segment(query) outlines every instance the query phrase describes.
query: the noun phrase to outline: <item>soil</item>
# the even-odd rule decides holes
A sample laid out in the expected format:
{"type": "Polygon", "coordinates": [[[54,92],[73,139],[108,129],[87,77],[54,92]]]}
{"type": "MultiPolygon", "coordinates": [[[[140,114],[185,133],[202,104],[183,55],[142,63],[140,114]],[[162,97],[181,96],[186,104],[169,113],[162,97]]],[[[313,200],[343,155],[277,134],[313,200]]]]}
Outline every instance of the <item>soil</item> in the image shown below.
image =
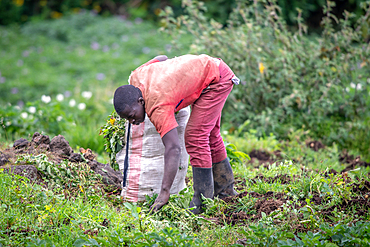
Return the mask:
{"type": "Polygon", "coordinates": [[[265,151],[256,150],[252,150],[249,154],[249,157],[252,159],[248,162],[253,164],[258,162],[260,164],[272,164],[281,159],[280,151],[279,150],[275,151],[271,154],[265,151]]]}
{"type": "MultiPolygon", "coordinates": [[[[35,132],[31,141],[22,138],[14,142],[13,147],[0,151],[0,168],[7,172],[24,176],[30,179],[30,181],[42,181],[43,177],[34,166],[20,163],[16,164],[18,154],[35,154],[46,153],[50,160],[58,163],[66,159],[74,163],[86,162],[94,172],[102,175],[104,183],[116,191],[120,192],[121,188],[122,176],[120,172],[112,169],[109,164],[103,164],[96,161],[93,152],[89,149],[80,148],[80,153],[75,153],[63,136],[59,135],[50,140],[48,136],[35,132]]],[[[234,225],[245,225],[250,221],[254,222],[260,220],[264,214],[268,215],[279,212],[284,204],[288,207],[298,210],[308,204],[305,197],[297,203],[287,205],[287,200],[294,201],[286,193],[277,193],[270,191],[263,194],[250,191],[245,191],[235,196],[224,198],[226,205],[222,212],[212,219],[215,223],[234,225]],[[253,200],[252,208],[242,208],[239,200],[246,197],[247,202],[253,200]]],[[[365,180],[353,185],[352,191],[361,195],[348,198],[340,204],[323,209],[319,213],[325,217],[328,222],[337,223],[332,221],[335,211],[338,212],[342,211],[346,214],[357,214],[359,217],[367,215],[370,207],[370,181],[365,180]]],[[[354,157],[344,152],[339,158],[340,162],[349,164],[341,173],[345,182],[350,182],[346,172],[360,166],[369,166],[370,164],[363,161],[358,157],[354,157]]],[[[281,159],[280,152],[276,151],[271,154],[263,151],[254,150],[249,154],[251,159],[261,164],[271,164],[281,159]]],[[[262,174],[259,174],[248,182],[255,183],[259,183],[262,181],[270,184],[274,183],[289,184],[300,178],[295,176],[291,177],[287,175],[277,175],[274,177],[266,177],[262,174]]],[[[303,213],[292,214],[289,216],[292,223],[292,232],[301,232],[310,230],[298,222],[303,220],[303,213]]],[[[235,186],[239,192],[245,190],[246,184],[246,179],[236,178],[235,186]]],[[[315,151],[326,147],[317,141],[313,141],[306,144],[315,151]]],[[[323,203],[325,199],[316,194],[309,200],[314,204],[319,205],[323,203]]],[[[331,174],[337,174],[338,172],[332,169],[323,175],[328,176],[331,174]]],[[[192,178],[186,178],[186,182],[188,185],[192,178]]],[[[108,221],[104,220],[102,225],[109,225],[108,221]]],[[[86,234],[95,235],[94,231],[86,234]]],[[[33,229],[27,229],[28,232],[33,229]]]]}
{"type": "Polygon", "coordinates": [[[366,167],[370,166],[370,163],[368,163],[364,161],[362,161],[360,156],[355,157],[352,155],[350,155],[345,151],[340,155],[339,160],[340,162],[349,164],[346,168],[341,171],[341,173],[343,173],[354,169],[357,167],[362,167],[360,166],[366,167]]]}
{"type": "Polygon", "coordinates": [[[51,161],[57,164],[64,160],[69,160],[70,162],[79,163],[83,162],[87,163],[94,172],[100,174],[102,177],[102,181],[110,191],[114,191],[118,194],[121,190],[122,175],[119,171],[115,171],[109,164],[104,164],[100,163],[95,160],[96,156],[89,148],[85,149],[81,148],[79,153],[74,153],[73,149],[70,147],[68,141],[61,135],[56,136],[50,140],[49,136],[34,132],[31,142],[24,138],[14,141],[13,147],[0,151],[0,169],[4,169],[5,172],[21,175],[27,178],[32,182],[43,183],[43,179],[42,175],[35,166],[20,162],[16,163],[17,159],[20,154],[30,154],[37,155],[41,153],[45,153],[51,161]]]}
{"type": "Polygon", "coordinates": [[[311,148],[312,150],[317,151],[320,149],[326,148],[325,147],[325,145],[319,141],[313,140],[315,141],[308,141],[310,142],[306,143],[307,147],[311,148]]]}
{"type": "MultiPolygon", "coordinates": [[[[262,165],[266,168],[268,168],[268,165],[282,160],[281,151],[276,149],[272,154],[265,151],[257,150],[252,150],[249,154],[251,160],[247,163],[262,165]]],[[[348,164],[346,168],[339,172],[331,168],[327,175],[331,173],[335,175],[338,173],[343,173],[357,168],[358,167],[366,167],[370,166],[370,163],[363,161],[360,156],[354,157],[353,155],[349,155],[345,149],[339,156],[338,159],[342,164],[348,164]]],[[[325,148],[325,146],[322,142],[315,140],[306,143],[306,146],[310,148],[315,151],[318,151],[325,148]]],[[[296,162],[294,159],[291,161],[296,162]]]]}
{"type": "MultiPolygon", "coordinates": [[[[262,213],[269,215],[273,212],[277,212],[281,210],[283,205],[289,200],[293,201],[291,197],[284,193],[276,193],[270,191],[264,194],[245,191],[235,196],[227,197],[223,199],[227,206],[225,208],[218,218],[211,220],[214,222],[222,224],[225,223],[232,225],[246,225],[250,221],[254,222],[260,220],[262,217],[262,213]],[[245,197],[248,197],[247,201],[254,200],[254,206],[243,211],[239,200],[245,197]]],[[[334,216],[334,211],[339,212],[343,211],[346,214],[357,214],[359,217],[367,215],[370,208],[370,181],[366,180],[353,185],[352,191],[357,194],[360,192],[361,196],[353,196],[347,200],[344,199],[342,203],[323,209],[319,213],[324,216],[327,222],[334,224],[332,216],[334,216]]],[[[284,175],[278,175],[274,177],[264,177],[261,173],[251,180],[252,184],[262,181],[268,183],[275,183],[279,181],[282,183],[289,183],[298,178],[284,175]]],[[[291,204],[287,207],[298,210],[307,205],[306,198],[304,198],[295,203],[291,204]]],[[[292,223],[292,232],[305,232],[309,230],[306,226],[298,223],[292,223]]],[[[311,202],[316,205],[321,205],[325,199],[316,193],[310,199],[311,202]]],[[[299,213],[296,215],[292,213],[288,218],[295,219],[291,222],[298,222],[303,220],[303,214],[299,213]]],[[[245,179],[237,179],[235,184],[238,189],[243,188],[246,182],[245,179]]],[[[343,175],[345,182],[350,182],[345,173],[343,175]]]]}

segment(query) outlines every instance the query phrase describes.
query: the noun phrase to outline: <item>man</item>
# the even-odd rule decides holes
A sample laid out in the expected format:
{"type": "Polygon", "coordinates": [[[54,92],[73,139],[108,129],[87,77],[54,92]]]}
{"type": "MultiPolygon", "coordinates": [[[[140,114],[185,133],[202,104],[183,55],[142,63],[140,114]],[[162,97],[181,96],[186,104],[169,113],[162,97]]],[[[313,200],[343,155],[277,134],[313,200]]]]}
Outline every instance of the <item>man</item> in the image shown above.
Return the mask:
{"type": "Polygon", "coordinates": [[[160,135],[165,148],[164,161],[164,175],[160,192],[152,207],[155,212],[168,202],[171,187],[179,165],[180,148],[178,134],[176,128],[175,112],[191,104],[191,114],[185,132],[185,143],[192,167],[194,195],[189,207],[195,207],[192,211],[196,214],[201,213],[202,195],[207,198],[213,198],[214,196],[223,197],[236,194],[233,188],[234,180],[232,169],[228,160],[225,147],[220,132],[221,111],[228,96],[232,89],[234,84],[238,84],[239,80],[225,63],[220,59],[213,58],[207,55],[185,55],[166,60],[167,56],[160,56],[155,58],[133,71],[129,79],[130,85],[125,85],[116,89],[114,96],[114,107],[119,116],[126,119],[132,124],[139,124],[143,122],[146,113],[160,135]]]}

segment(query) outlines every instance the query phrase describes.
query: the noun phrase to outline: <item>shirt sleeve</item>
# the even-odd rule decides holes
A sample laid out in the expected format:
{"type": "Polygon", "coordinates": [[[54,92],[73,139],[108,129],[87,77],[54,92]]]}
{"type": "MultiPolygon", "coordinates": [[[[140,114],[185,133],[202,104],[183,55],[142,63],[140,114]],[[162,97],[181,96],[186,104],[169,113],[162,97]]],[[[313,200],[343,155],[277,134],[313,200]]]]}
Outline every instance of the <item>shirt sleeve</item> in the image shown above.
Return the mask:
{"type": "Polygon", "coordinates": [[[155,127],[158,133],[160,134],[161,138],[170,131],[175,128],[179,126],[175,118],[174,107],[175,106],[169,105],[166,106],[163,106],[159,107],[153,111],[150,117],[149,117],[151,121],[155,127]]]}

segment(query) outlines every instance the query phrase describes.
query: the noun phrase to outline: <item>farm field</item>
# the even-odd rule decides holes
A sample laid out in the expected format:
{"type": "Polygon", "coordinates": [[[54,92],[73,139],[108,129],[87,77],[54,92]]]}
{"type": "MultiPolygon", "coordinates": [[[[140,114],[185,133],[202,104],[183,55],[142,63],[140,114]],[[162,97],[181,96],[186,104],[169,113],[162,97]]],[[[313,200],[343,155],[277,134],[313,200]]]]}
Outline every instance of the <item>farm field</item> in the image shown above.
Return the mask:
{"type": "Polygon", "coordinates": [[[187,22],[191,34],[184,32],[180,38],[176,38],[170,12],[162,25],[167,25],[167,32],[159,32],[157,25],[139,18],[128,20],[118,17],[103,17],[87,12],[65,16],[56,20],[37,20],[21,25],[0,26],[0,246],[207,246],[370,246],[370,171],[368,138],[369,118],[369,44],[353,45],[347,42],[349,33],[358,41],[354,31],[345,25],[343,33],[331,33],[329,38],[316,41],[314,37],[295,36],[272,22],[262,29],[252,21],[238,28],[223,29],[212,21],[210,26],[201,22],[206,19],[193,8],[198,23],[187,22]],[[150,207],[157,196],[147,197],[145,201],[135,203],[123,201],[120,196],[122,176],[115,164],[109,165],[116,151],[108,150],[109,143],[115,147],[119,138],[106,140],[101,132],[103,126],[116,129],[120,121],[111,121],[113,93],[116,87],[126,83],[130,72],[143,63],[160,54],[172,57],[188,53],[208,53],[224,57],[240,75],[242,82],[230,95],[223,114],[222,134],[235,177],[236,196],[223,199],[206,199],[204,212],[199,215],[191,214],[188,209],[193,194],[191,166],[186,175],[187,188],[176,195],[171,195],[169,203],[156,213],[150,213],[150,207]],[[231,40],[248,33],[248,44],[231,40]],[[334,49],[319,49],[321,43],[334,49]],[[218,40],[215,33],[228,38],[218,40]],[[277,36],[272,39],[269,32],[276,32],[277,36]],[[340,46],[331,42],[336,37],[340,46]],[[312,54],[307,54],[306,49],[312,49],[312,54]],[[233,44],[231,48],[221,42],[233,44]]]}
{"type": "MultiPolygon", "coordinates": [[[[21,139],[14,142],[14,147],[1,149],[0,160],[3,164],[0,175],[1,191],[0,243],[4,246],[179,246],[369,246],[370,193],[369,164],[356,157],[344,154],[340,155],[334,150],[323,146],[318,142],[304,143],[284,143],[290,147],[270,152],[265,144],[266,140],[251,140],[252,144],[266,147],[259,150],[254,149],[249,153],[251,160],[243,160],[233,144],[228,146],[228,153],[235,173],[237,196],[212,200],[208,199],[205,212],[200,215],[194,215],[187,210],[193,192],[190,168],[187,177],[187,188],[176,195],[171,195],[169,203],[158,212],[151,214],[148,209],[155,197],[136,203],[123,202],[120,198],[120,182],[113,180],[120,175],[108,166],[98,171],[99,164],[91,151],[74,152],[62,136],[50,137],[35,133],[32,139],[21,139]],[[295,149],[294,160],[283,159],[289,149],[295,149]],[[107,177],[104,173],[109,174],[111,181],[106,181],[107,177]],[[21,176],[26,171],[26,178],[21,176]]],[[[268,143],[275,143],[270,139],[268,143]]]]}

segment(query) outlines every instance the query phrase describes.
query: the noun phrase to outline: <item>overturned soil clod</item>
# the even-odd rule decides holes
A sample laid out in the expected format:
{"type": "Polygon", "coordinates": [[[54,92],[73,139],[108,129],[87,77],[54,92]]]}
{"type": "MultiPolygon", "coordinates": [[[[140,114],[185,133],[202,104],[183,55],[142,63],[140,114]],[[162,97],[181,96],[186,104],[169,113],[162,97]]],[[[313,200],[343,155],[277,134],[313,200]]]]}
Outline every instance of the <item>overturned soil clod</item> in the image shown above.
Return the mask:
{"type": "Polygon", "coordinates": [[[339,160],[340,162],[349,164],[346,168],[341,171],[341,173],[347,172],[356,168],[357,167],[366,167],[370,166],[370,163],[368,163],[364,161],[362,161],[360,156],[355,157],[352,155],[350,155],[346,152],[344,152],[344,153],[340,155],[339,160]]]}
{"type": "Polygon", "coordinates": [[[97,158],[90,149],[80,149],[80,153],[74,153],[73,149],[69,146],[69,142],[61,135],[56,136],[50,140],[49,136],[43,135],[37,132],[35,132],[30,142],[27,140],[22,138],[14,142],[13,147],[3,150],[0,154],[0,168],[3,168],[5,172],[16,174],[26,177],[32,181],[42,182],[43,179],[41,174],[34,165],[24,164],[22,162],[15,164],[19,155],[26,154],[38,155],[42,153],[46,154],[50,160],[57,164],[58,164],[64,160],[68,160],[74,163],[79,163],[86,162],[94,172],[101,175],[102,181],[110,191],[116,191],[118,194],[121,190],[122,175],[119,171],[115,171],[109,164],[102,164],[93,159],[97,158]]]}
{"type": "MultiPolygon", "coordinates": [[[[227,204],[218,220],[214,220],[214,222],[224,222],[233,225],[244,225],[249,224],[246,222],[255,222],[261,219],[263,213],[268,216],[273,212],[279,211],[283,211],[283,207],[287,207],[292,209],[299,210],[307,205],[307,199],[303,198],[295,202],[291,197],[284,193],[278,193],[269,191],[263,194],[245,191],[234,196],[227,197],[222,200],[227,204]],[[244,197],[248,197],[247,202],[253,200],[255,204],[251,207],[245,209],[240,202],[244,197]],[[289,200],[290,204],[284,206],[289,200]]],[[[330,222],[336,211],[337,212],[341,212],[355,214],[365,217],[367,215],[370,208],[370,181],[365,180],[359,183],[355,183],[352,189],[353,192],[361,192],[361,196],[352,197],[348,199],[343,198],[342,202],[334,206],[322,209],[319,213],[323,215],[330,222]]],[[[252,181],[256,182],[261,181],[269,183],[273,183],[282,178],[288,182],[292,179],[287,176],[277,176],[273,178],[267,178],[261,175],[257,175],[252,181]]],[[[311,203],[315,205],[322,205],[327,199],[324,198],[316,192],[309,198],[311,203]]],[[[296,223],[298,224],[292,225],[293,232],[305,232],[309,230],[306,226],[296,223]]],[[[301,213],[295,214],[291,212],[290,218],[298,220],[303,220],[303,214],[301,213]]]]}
{"type": "Polygon", "coordinates": [[[306,144],[307,146],[308,147],[317,152],[319,150],[325,148],[325,146],[322,142],[314,140],[315,141],[311,141],[306,144]]]}

